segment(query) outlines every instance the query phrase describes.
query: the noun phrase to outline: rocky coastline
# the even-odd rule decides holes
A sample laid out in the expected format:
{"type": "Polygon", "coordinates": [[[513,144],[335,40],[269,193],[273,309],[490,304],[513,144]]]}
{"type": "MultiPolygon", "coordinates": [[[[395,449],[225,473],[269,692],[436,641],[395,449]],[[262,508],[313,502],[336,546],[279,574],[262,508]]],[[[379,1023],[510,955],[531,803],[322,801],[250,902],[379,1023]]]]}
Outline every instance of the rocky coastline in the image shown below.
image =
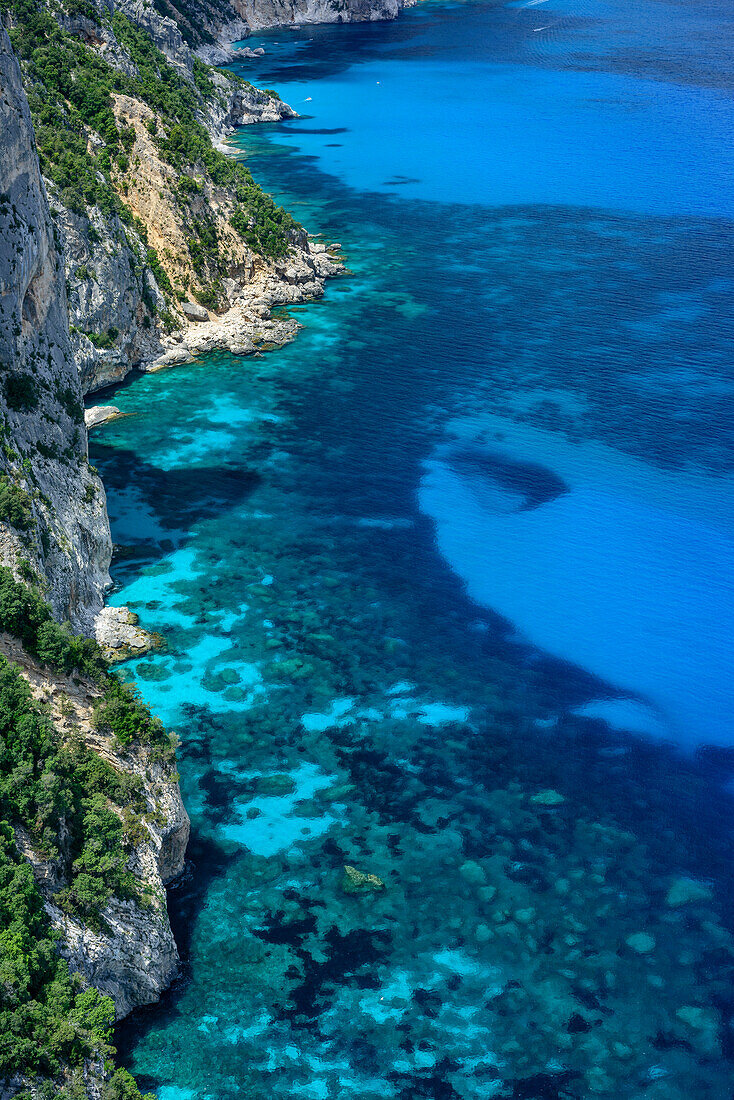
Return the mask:
{"type": "MultiPolygon", "coordinates": [[[[178,786],[174,752],[161,728],[151,743],[139,731],[160,727],[129,693],[115,703],[139,725],[129,735],[104,724],[115,682],[55,666],[60,660],[115,663],[157,645],[126,608],[105,606],[112,549],[104,488],[88,459],[87,431],[119,415],[114,405],[83,410],[82,396],[121,381],[132,369],[159,370],[218,348],[247,357],[293,340],[300,325],[271,310],[320,296],[326,279],[344,271],[338,248],[316,240],[262,194],[246,169],[235,165],[226,141],[237,126],[296,117],[287,103],[208,63],[257,54],[246,47],[234,52],[228,43],[269,25],[395,18],[401,0],[263,4],[206,0],[182,12],[171,3],[154,7],[139,0],[23,4],[10,0],[0,23],[0,54],[2,147],[0,151],[0,420],[4,443],[0,461],[0,548],[7,629],[0,633],[0,669],[17,669],[61,753],[85,761],[83,782],[113,784],[95,805],[119,834],[132,893],[111,893],[93,918],[64,897],[82,886],[78,862],[62,818],[55,839],[39,841],[23,823],[11,821],[15,858],[25,861],[75,989],[88,990],[118,1019],[159,997],[178,969],[178,954],[166,910],[166,886],[183,871],[189,824],[178,786]],[[32,652],[21,638],[29,623],[13,617],[13,599],[36,610],[32,652]],[[74,88],[95,85],[99,110],[77,104],[74,88]],[[44,44],[51,39],[67,60],[45,66],[44,44]]],[[[73,1064],[39,1053],[39,1068],[0,1067],[0,1096],[112,1098],[140,1096],[130,1076],[111,1067],[104,1033],[91,1030],[86,1053],[73,1064]]]]}

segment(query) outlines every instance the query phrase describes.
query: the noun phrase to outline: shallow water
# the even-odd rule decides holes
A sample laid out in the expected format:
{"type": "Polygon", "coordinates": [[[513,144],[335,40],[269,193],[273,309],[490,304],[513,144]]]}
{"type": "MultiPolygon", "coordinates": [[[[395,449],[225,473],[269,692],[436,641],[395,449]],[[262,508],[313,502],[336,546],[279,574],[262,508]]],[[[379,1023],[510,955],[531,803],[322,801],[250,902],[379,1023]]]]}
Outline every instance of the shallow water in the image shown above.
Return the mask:
{"type": "Polygon", "coordinates": [[[323,301],[293,311],[306,326],[292,345],[254,360],[214,354],[194,365],[134,380],[114,395],[127,416],[96,433],[92,456],[105,478],[117,552],[115,598],[168,638],[168,650],[131,665],[149,702],[181,737],[181,783],[194,825],[189,875],[171,894],[170,911],[185,961],[180,981],[159,1006],[137,1015],[120,1036],[126,1062],[162,1100],[220,1100],[231,1097],[730,1097],[732,1052],[731,829],[734,518],[732,427],[732,126],[726,8],[645,1],[631,19],[622,4],[420,5],[392,24],[276,31],[262,37],[267,56],[241,70],[311,116],[283,126],[248,128],[235,139],[257,177],[307,225],[344,244],[352,274],[331,284],[323,301]],[[350,878],[345,864],[383,883],[350,878]]]}

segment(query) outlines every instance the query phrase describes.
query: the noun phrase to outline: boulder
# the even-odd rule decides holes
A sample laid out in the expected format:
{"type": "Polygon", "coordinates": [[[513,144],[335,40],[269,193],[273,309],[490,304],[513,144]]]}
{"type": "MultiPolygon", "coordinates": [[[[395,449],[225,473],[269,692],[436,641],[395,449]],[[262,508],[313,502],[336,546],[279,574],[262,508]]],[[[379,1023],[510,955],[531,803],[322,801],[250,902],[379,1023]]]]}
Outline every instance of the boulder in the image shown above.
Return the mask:
{"type": "Polygon", "coordinates": [[[97,406],[91,407],[85,410],[85,426],[89,429],[99,426],[120,415],[120,409],[114,406],[111,405],[107,406],[97,406]]]}
{"type": "Polygon", "coordinates": [[[189,320],[200,322],[205,322],[209,321],[209,313],[205,308],[195,303],[189,302],[185,302],[180,306],[184,314],[189,320]]]}

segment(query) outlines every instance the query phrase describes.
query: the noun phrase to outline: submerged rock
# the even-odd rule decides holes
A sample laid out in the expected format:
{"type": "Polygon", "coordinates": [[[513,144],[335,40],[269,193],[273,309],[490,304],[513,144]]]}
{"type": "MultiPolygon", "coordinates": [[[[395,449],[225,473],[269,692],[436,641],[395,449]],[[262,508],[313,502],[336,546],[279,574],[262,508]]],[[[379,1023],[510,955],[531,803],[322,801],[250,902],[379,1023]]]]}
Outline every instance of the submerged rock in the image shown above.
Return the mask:
{"type": "Polygon", "coordinates": [[[535,805],[550,807],[554,807],[560,805],[565,802],[564,796],[552,789],[541,791],[531,797],[530,801],[535,805]]]}
{"type": "Polygon", "coordinates": [[[656,943],[655,937],[648,933],[642,932],[632,934],[626,938],[625,942],[630,949],[636,953],[642,955],[647,954],[654,950],[656,943]]]}
{"type": "Polygon", "coordinates": [[[350,865],[345,865],[341,886],[343,892],[351,895],[378,892],[385,889],[385,884],[380,878],[373,874],[362,872],[350,865]]]}
{"type": "Polygon", "coordinates": [[[680,877],[672,882],[666,897],[666,904],[671,907],[676,908],[689,903],[711,901],[713,896],[711,889],[699,881],[685,877],[680,877]]]}

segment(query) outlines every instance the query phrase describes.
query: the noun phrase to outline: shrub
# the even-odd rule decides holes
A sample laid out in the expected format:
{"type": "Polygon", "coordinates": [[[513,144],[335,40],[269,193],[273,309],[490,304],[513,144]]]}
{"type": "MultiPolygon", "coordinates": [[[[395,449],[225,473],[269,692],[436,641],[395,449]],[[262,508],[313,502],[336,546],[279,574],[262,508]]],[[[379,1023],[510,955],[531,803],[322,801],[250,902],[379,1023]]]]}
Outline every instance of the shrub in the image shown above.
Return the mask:
{"type": "Polygon", "coordinates": [[[153,717],[148,707],[143,701],[137,689],[120,681],[116,676],[110,675],[106,678],[104,700],[97,708],[95,717],[98,725],[108,727],[122,746],[128,746],[134,742],[168,744],[169,740],[164,728],[159,719],[153,717]]]}
{"type": "Polygon", "coordinates": [[[31,375],[25,372],[11,374],[6,378],[4,385],[6,402],[9,408],[16,411],[29,411],[36,408],[38,401],[38,390],[35,381],[31,375]]]}
{"type": "Polygon", "coordinates": [[[37,590],[16,580],[9,568],[0,565],[0,629],[9,633],[21,641],[28,652],[57,671],[67,673],[76,670],[96,681],[104,678],[108,665],[98,644],[91,639],[75,636],[66,627],[62,627],[53,620],[49,607],[37,590]]]}
{"type": "Polygon", "coordinates": [[[32,499],[28,493],[4,474],[0,474],[0,520],[19,531],[29,531],[34,525],[32,506],[32,499]]]}

